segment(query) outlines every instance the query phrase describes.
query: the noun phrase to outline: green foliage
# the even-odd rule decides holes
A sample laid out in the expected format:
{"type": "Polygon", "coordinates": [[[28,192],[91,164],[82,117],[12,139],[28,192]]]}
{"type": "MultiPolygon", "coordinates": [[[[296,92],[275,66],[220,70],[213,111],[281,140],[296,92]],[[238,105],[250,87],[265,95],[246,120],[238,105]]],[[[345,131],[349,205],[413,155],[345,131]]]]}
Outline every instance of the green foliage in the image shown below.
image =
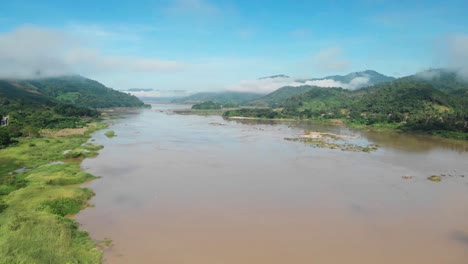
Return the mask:
{"type": "Polygon", "coordinates": [[[288,99],[281,105],[285,108],[283,113],[288,116],[294,116],[304,118],[331,117],[336,118],[341,117],[346,113],[345,109],[357,98],[350,91],[342,88],[325,88],[315,87],[315,88],[301,95],[295,96],[288,99]]]}
{"type": "Polygon", "coordinates": [[[83,205],[83,201],[77,200],[79,199],[69,198],[59,198],[52,200],[43,202],[42,204],[43,208],[51,213],[61,216],[65,216],[70,214],[74,214],[78,213],[81,209],[83,205]]]}
{"type": "Polygon", "coordinates": [[[220,109],[223,107],[219,104],[211,101],[201,102],[203,103],[194,104],[191,108],[191,109],[196,110],[209,110],[220,109]]]}
{"type": "Polygon", "coordinates": [[[400,124],[400,128],[408,130],[433,131],[440,130],[468,132],[468,128],[466,124],[468,120],[468,112],[459,99],[433,87],[431,84],[423,83],[407,79],[403,79],[390,83],[374,87],[363,92],[362,98],[351,105],[349,109],[349,116],[354,120],[369,125],[381,123],[395,123],[400,124]]]}
{"type": "Polygon", "coordinates": [[[104,135],[109,138],[115,137],[116,135],[114,131],[111,130],[106,132],[105,133],[104,135]]]}
{"type": "MultiPolygon", "coordinates": [[[[101,259],[102,253],[96,249],[94,244],[90,239],[86,232],[78,230],[78,223],[74,220],[47,213],[38,212],[13,213],[1,228],[0,241],[0,263],[4,264],[15,263],[101,263],[101,259]]],[[[11,209],[9,208],[3,213],[6,213],[11,209]]]]}
{"type": "Polygon", "coordinates": [[[7,204],[2,200],[0,200],[0,214],[6,209],[8,208],[8,204],[7,204]]]}
{"type": "Polygon", "coordinates": [[[13,140],[12,138],[12,135],[9,131],[7,127],[0,127],[0,149],[9,145],[15,142],[13,140]]]}
{"type": "Polygon", "coordinates": [[[266,108],[243,108],[239,109],[226,111],[223,115],[223,116],[228,117],[247,117],[265,119],[278,119],[286,117],[281,113],[283,112],[279,111],[276,111],[272,109],[266,108]]]}

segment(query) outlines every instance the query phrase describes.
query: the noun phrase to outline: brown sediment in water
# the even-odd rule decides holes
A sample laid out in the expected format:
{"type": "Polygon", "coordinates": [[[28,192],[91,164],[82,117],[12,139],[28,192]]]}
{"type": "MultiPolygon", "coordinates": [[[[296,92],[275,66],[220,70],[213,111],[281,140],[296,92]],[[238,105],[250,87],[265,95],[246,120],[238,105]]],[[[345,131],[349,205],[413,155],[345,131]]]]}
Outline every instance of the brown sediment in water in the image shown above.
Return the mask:
{"type": "MultiPolygon", "coordinates": [[[[441,183],[435,184],[425,178],[437,174],[466,175],[468,153],[445,148],[443,143],[422,141],[425,137],[413,137],[409,146],[419,150],[415,152],[399,147],[400,135],[392,140],[389,134],[381,151],[368,154],[317,149],[283,140],[305,131],[322,131],[338,135],[354,133],[345,128],[316,127],[314,123],[292,128],[283,124],[255,123],[243,124],[214,117],[170,115],[144,110],[141,114],[118,122],[112,127],[120,136],[114,140],[107,141],[97,135],[97,141],[104,141],[105,147],[97,158],[85,160],[83,166],[102,178],[88,184],[97,194],[90,202],[96,205],[77,214],[77,219],[95,240],[112,239],[112,246],[105,251],[105,263],[155,263],[232,264],[245,263],[268,264],[298,263],[349,264],[439,263],[468,264],[468,207],[468,179],[461,177],[445,177],[441,183]],[[411,181],[402,180],[402,175],[412,175],[411,181]],[[141,132],[137,138],[133,132],[136,126],[141,132]],[[210,123],[225,124],[215,128],[210,123]],[[424,146],[423,152],[418,144],[424,146]]],[[[364,144],[380,144],[381,140],[366,141],[369,134],[357,134],[364,144]]]]}

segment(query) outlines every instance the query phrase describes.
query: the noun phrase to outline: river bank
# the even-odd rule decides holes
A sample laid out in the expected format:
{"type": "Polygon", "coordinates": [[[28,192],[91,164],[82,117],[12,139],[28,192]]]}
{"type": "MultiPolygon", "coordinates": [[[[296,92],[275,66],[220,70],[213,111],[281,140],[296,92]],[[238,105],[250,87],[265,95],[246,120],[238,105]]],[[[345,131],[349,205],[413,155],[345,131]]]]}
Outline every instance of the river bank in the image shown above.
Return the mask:
{"type": "Polygon", "coordinates": [[[87,201],[95,194],[91,189],[78,187],[79,184],[98,178],[93,175],[82,171],[80,164],[84,158],[96,157],[102,146],[87,143],[92,133],[107,127],[106,123],[91,123],[84,129],[69,129],[62,131],[45,131],[42,138],[21,138],[17,144],[0,151],[0,263],[101,263],[102,253],[87,232],[81,230],[77,221],[69,217],[90,205],[87,201]]]}
{"type": "MultiPolygon", "coordinates": [[[[422,135],[429,135],[438,137],[445,138],[460,140],[468,140],[468,133],[458,132],[454,131],[438,130],[431,131],[415,130],[411,130],[400,127],[400,124],[396,124],[378,123],[370,125],[363,124],[355,121],[343,118],[339,119],[310,118],[306,119],[300,118],[271,118],[257,117],[235,116],[224,116],[224,118],[231,120],[264,120],[284,122],[306,122],[310,121],[315,122],[322,122],[327,124],[340,125],[344,125],[356,129],[380,132],[387,132],[402,133],[422,135]]],[[[189,114],[190,112],[186,113],[189,114]]]]}

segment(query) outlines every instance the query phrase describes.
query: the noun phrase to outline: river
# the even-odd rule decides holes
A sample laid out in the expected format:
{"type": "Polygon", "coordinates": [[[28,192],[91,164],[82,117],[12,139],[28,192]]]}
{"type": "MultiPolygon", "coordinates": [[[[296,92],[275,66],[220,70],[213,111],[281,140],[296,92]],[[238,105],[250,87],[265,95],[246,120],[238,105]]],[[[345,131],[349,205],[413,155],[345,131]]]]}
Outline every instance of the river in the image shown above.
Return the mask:
{"type": "Polygon", "coordinates": [[[405,263],[468,264],[468,143],[423,136],[350,130],[346,127],[304,122],[287,123],[248,121],[229,121],[217,116],[177,115],[170,110],[187,106],[154,104],[152,109],[135,110],[124,114],[122,119],[112,120],[111,128],[118,137],[106,138],[103,130],[94,134],[95,143],[105,146],[98,157],[86,160],[81,164],[86,171],[102,177],[87,184],[97,195],[89,202],[94,205],[80,212],[76,218],[95,240],[112,239],[112,245],[104,252],[105,263],[220,264],[254,263],[259,264],[309,263],[384,264],[405,263]],[[371,143],[381,145],[377,151],[369,153],[318,148],[299,142],[285,141],[284,137],[293,137],[310,130],[357,136],[356,142],[364,144],[371,143]],[[444,175],[441,182],[432,182],[425,178],[433,174],[444,175]],[[402,179],[403,175],[411,175],[412,179],[402,179]]]}

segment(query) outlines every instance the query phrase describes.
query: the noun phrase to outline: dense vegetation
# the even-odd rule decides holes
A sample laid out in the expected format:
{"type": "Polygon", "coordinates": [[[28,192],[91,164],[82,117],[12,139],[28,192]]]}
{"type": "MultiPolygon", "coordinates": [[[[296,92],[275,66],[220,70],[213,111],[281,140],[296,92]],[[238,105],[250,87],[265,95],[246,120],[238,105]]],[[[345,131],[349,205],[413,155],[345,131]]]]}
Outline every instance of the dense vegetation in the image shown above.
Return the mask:
{"type": "Polygon", "coordinates": [[[334,88],[304,87],[307,91],[301,94],[270,104],[274,109],[244,109],[224,112],[226,117],[239,116],[261,118],[310,118],[331,119],[342,118],[353,124],[396,128],[407,130],[425,131],[452,137],[468,139],[468,84],[449,71],[439,70],[432,79],[422,78],[420,74],[353,91],[340,88],[334,88]]]}
{"type": "Polygon", "coordinates": [[[97,111],[86,108],[76,107],[72,105],[64,104],[53,99],[43,95],[38,92],[16,84],[15,85],[10,82],[0,80],[0,116],[9,116],[9,125],[0,127],[0,148],[4,147],[14,142],[13,138],[25,136],[30,136],[34,137],[39,135],[39,130],[46,128],[53,129],[83,127],[87,121],[82,117],[96,117],[100,114],[97,111]]]}
{"type": "Polygon", "coordinates": [[[252,93],[246,92],[204,92],[202,93],[198,93],[182,98],[172,101],[178,103],[198,103],[202,102],[211,101],[216,103],[221,104],[225,107],[234,107],[245,104],[247,102],[255,100],[263,96],[263,94],[252,93]]]}
{"type": "Polygon", "coordinates": [[[0,80],[0,116],[9,116],[9,126],[0,127],[0,148],[7,146],[14,143],[14,138],[25,136],[34,137],[39,136],[40,129],[55,129],[83,127],[89,119],[99,116],[98,111],[92,109],[106,107],[140,107],[144,105],[140,100],[133,96],[108,88],[97,82],[80,76],[65,76],[67,77],[48,78],[33,80],[0,80]]]}
{"type": "Polygon", "coordinates": [[[223,115],[223,116],[228,117],[248,117],[266,119],[275,119],[286,118],[290,116],[285,115],[281,110],[277,110],[269,108],[241,108],[239,109],[232,110],[226,111],[223,115]]]}
{"type": "Polygon", "coordinates": [[[201,102],[203,103],[194,104],[191,108],[191,109],[196,110],[210,110],[221,109],[222,107],[222,105],[211,101],[201,102]]]}

